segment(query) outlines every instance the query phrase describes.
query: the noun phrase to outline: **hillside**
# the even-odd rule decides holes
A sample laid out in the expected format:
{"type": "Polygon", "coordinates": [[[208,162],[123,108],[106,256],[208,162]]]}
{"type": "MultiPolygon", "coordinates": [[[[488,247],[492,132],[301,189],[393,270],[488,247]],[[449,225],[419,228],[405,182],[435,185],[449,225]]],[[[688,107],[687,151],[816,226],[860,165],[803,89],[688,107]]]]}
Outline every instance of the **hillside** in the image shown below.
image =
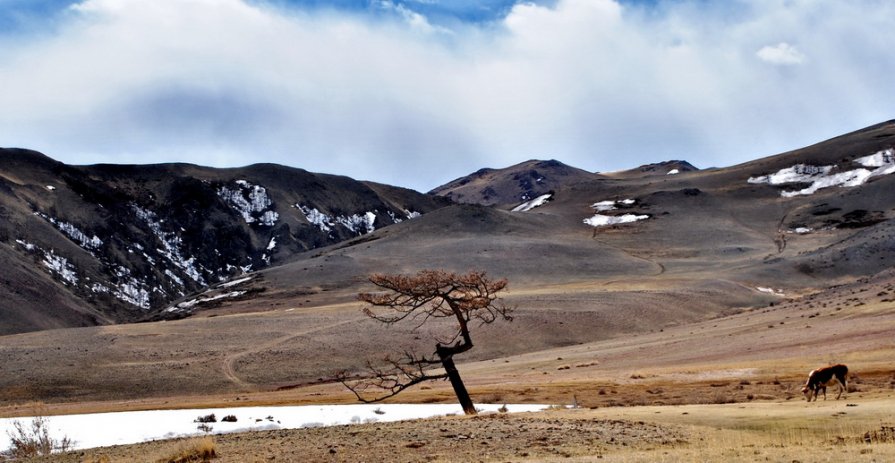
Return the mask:
{"type": "Polygon", "coordinates": [[[0,254],[7,269],[0,284],[0,333],[137,320],[154,316],[176,299],[244,273],[274,265],[295,254],[368,233],[443,207],[448,201],[401,188],[360,182],[346,177],[317,174],[277,165],[261,164],[235,169],[215,169],[184,164],[67,166],[34,151],[7,149],[0,151],[0,254]]]}

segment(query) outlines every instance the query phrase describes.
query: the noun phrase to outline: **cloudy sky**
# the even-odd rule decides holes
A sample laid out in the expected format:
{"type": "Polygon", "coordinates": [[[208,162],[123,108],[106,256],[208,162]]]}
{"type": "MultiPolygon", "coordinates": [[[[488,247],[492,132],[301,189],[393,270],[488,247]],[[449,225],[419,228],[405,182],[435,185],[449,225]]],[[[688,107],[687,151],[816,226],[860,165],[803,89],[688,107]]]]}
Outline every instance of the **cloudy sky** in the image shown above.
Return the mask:
{"type": "Polygon", "coordinates": [[[726,166],[810,144],[895,117],[895,2],[888,0],[550,0],[527,2],[503,0],[0,0],[0,146],[33,148],[72,164],[185,162],[224,167],[270,162],[426,190],[483,167],[504,167],[529,159],[555,159],[591,171],[609,171],[670,159],[685,159],[700,167],[726,166]]]}

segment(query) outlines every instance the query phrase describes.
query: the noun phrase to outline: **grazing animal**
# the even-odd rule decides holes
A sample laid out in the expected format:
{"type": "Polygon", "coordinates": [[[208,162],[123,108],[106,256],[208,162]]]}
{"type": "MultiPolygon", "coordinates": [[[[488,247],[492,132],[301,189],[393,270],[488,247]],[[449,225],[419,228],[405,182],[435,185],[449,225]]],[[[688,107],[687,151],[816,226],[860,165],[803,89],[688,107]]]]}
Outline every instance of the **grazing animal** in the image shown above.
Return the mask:
{"type": "Polygon", "coordinates": [[[819,391],[823,391],[824,400],[826,400],[826,387],[835,381],[839,386],[839,392],[836,398],[838,400],[843,393],[847,391],[847,379],[848,369],[846,365],[839,364],[817,369],[810,372],[806,383],[802,389],[803,394],[806,396],[807,401],[811,401],[813,397],[816,402],[819,391]]]}

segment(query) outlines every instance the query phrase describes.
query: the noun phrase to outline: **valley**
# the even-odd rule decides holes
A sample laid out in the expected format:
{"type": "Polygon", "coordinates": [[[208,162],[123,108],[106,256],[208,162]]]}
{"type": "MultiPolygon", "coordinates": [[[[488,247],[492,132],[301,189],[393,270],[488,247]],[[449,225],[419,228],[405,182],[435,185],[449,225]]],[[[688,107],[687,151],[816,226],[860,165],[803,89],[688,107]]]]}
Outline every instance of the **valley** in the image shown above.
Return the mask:
{"type": "MultiPolygon", "coordinates": [[[[895,123],[887,122],[804,148],[731,167],[699,170],[683,161],[645,166],[622,172],[592,174],[552,161],[532,161],[504,169],[488,169],[445,185],[440,196],[265,165],[221,171],[193,166],[64,166],[31,153],[16,153],[0,176],[0,255],[4,260],[0,378],[0,417],[140,410],[274,405],[355,403],[355,397],[334,379],[339,371],[361,374],[366,362],[402,350],[430,353],[442,325],[386,326],[365,316],[355,295],[372,289],[366,278],[373,273],[411,273],[428,268],[464,272],[475,269],[509,281],[505,302],[515,307],[514,321],[473,327],[475,347],[456,361],[474,402],[577,406],[536,415],[453,417],[378,426],[280,431],[217,437],[222,461],[248,461],[257,454],[287,460],[296,440],[331,442],[301,449],[317,460],[360,461],[398,452],[409,461],[451,461],[473,453],[485,460],[674,461],[695,459],[701,453],[748,461],[757,454],[787,461],[810,456],[815,444],[882,459],[895,454],[895,444],[887,439],[865,448],[861,435],[893,425],[885,416],[895,402],[895,378],[890,362],[895,350],[895,178],[891,150],[895,123]],[[799,391],[809,370],[831,363],[847,363],[852,374],[848,399],[807,404],[799,391]],[[488,440],[507,439],[490,453],[440,438],[456,426],[488,440]],[[159,289],[142,308],[114,295],[151,293],[150,280],[159,289]],[[127,274],[145,278],[129,292],[127,274]],[[575,433],[565,442],[555,437],[556,428],[575,433]],[[51,190],[51,175],[68,179],[51,190]],[[91,292],[92,284],[102,284],[109,292],[91,292]],[[451,203],[447,191],[468,200],[451,203]],[[510,431],[522,427],[539,430],[533,434],[510,431]],[[727,449],[719,443],[732,438],[737,444],[727,449]],[[262,202],[259,187],[272,199],[262,202]]],[[[389,403],[454,403],[450,384],[436,382],[407,390],[389,403]]],[[[124,462],[166,442],[90,452],[124,462]]]]}

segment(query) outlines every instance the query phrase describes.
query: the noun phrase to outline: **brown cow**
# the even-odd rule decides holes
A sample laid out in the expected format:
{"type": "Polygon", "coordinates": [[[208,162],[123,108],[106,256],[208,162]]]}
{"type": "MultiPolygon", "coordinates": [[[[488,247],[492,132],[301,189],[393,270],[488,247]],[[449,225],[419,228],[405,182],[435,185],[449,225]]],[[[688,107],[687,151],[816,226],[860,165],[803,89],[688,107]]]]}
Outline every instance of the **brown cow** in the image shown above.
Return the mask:
{"type": "Polygon", "coordinates": [[[839,386],[839,392],[836,398],[838,400],[843,393],[847,391],[847,379],[848,369],[846,365],[840,364],[830,366],[814,370],[809,373],[808,379],[802,390],[808,401],[812,401],[812,394],[815,401],[819,392],[822,391],[824,396],[824,400],[826,400],[826,387],[835,381],[839,386]]]}

